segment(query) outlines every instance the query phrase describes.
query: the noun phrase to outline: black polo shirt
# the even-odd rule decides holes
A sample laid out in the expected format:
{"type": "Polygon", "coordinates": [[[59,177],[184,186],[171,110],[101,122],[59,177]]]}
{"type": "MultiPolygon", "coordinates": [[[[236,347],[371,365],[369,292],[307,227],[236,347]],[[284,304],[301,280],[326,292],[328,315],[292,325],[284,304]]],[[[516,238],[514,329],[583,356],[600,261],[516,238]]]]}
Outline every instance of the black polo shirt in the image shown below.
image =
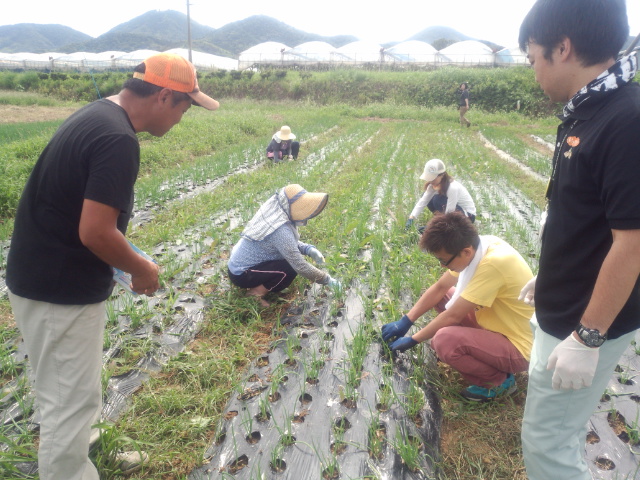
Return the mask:
{"type": "MultiPolygon", "coordinates": [[[[640,85],[632,82],[614,90],[597,94],[579,106],[571,117],[559,126],[554,157],[555,173],[550,190],[548,216],[543,236],[535,295],[536,315],[541,328],[546,332],[558,338],[566,338],[578,324],[590,300],[602,263],[612,244],[612,229],[623,230],[640,229],[640,85]]],[[[628,300],[608,331],[609,338],[616,338],[640,327],[640,279],[636,284],[628,300]]]]}

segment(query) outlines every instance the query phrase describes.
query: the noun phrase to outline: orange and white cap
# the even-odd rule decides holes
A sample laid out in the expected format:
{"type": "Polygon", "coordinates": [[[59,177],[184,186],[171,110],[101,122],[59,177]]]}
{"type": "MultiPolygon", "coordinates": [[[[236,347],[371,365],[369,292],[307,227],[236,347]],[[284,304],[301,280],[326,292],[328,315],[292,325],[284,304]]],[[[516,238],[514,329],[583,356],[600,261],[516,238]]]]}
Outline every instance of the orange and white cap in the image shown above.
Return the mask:
{"type": "Polygon", "coordinates": [[[134,72],[133,77],[163,88],[167,88],[179,92],[187,93],[191,98],[196,106],[200,106],[209,110],[216,110],[219,106],[219,102],[205,94],[199,89],[195,67],[187,60],[180,55],[167,53],[159,53],[151,56],[144,60],[145,68],[145,73],[134,72]]]}

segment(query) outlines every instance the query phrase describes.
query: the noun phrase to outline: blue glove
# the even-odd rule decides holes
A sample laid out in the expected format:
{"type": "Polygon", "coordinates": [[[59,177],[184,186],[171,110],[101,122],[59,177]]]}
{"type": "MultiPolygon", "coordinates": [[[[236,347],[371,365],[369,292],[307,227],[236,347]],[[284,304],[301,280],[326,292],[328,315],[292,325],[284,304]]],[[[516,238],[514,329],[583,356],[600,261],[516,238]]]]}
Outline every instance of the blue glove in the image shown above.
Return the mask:
{"type": "Polygon", "coordinates": [[[402,352],[415,346],[419,343],[411,337],[404,336],[394,341],[390,346],[391,350],[394,352],[402,352]]]}
{"type": "Polygon", "coordinates": [[[412,225],[413,227],[414,220],[413,218],[408,218],[405,225],[405,230],[408,230],[412,225]]]}
{"type": "Polygon", "coordinates": [[[325,262],[324,256],[322,254],[317,248],[313,247],[312,247],[307,250],[307,256],[308,256],[314,260],[317,264],[324,264],[325,262]]]}
{"type": "Polygon", "coordinates": [[[400,320],[383,325],[381,330],[382,334],[382,337],[385,342],[392,340],[393,338],[397,338],[405,336],[413,324],[406,314],[400,320]]]}

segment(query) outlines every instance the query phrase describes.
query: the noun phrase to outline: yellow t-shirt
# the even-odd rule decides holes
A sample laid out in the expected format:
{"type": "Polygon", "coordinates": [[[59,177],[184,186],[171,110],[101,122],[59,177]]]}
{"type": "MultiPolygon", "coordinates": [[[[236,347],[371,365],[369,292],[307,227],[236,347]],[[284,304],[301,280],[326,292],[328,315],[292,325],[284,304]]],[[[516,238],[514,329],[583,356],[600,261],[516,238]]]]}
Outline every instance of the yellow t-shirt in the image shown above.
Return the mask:
{"type": "MultiPolygon", "coordinates": [[[[518,299],[521,289],[533,276],[532,272],[527,263],[517,251],[507,243],[498,239],[489,246],[485,255],[480,261],[473,276],[460,296],[470,302],[479,306],[475,313],[478,324],[488,330],[503,334],[520,352],[526,359],[530,359],[533,337],[529,322],[535,309],[518,299]]],[[[451,272],[455,276],[459,275],[455,272],[451,272]]]]}

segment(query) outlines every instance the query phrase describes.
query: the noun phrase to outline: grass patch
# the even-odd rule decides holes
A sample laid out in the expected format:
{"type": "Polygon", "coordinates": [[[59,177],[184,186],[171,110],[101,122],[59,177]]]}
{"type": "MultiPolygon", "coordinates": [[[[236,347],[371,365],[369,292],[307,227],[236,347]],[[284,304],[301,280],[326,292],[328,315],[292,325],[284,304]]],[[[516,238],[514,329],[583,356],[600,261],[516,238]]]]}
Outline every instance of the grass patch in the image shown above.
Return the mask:
{"type": "Polygon", "coordinates": [[[476,404],[464,401],[459,394],[466,386],[458,373],[446,365],[439,364],[440,379],[436,387],[440,393],[444,415],[441,440],[442,458],[440,463],[445,479],[450,480],[501,479],[526,480],[520,440],[521,423],[526,395],[527,373],[516,374],[517,391],[513,394],[490,403],[476,404]]]}

